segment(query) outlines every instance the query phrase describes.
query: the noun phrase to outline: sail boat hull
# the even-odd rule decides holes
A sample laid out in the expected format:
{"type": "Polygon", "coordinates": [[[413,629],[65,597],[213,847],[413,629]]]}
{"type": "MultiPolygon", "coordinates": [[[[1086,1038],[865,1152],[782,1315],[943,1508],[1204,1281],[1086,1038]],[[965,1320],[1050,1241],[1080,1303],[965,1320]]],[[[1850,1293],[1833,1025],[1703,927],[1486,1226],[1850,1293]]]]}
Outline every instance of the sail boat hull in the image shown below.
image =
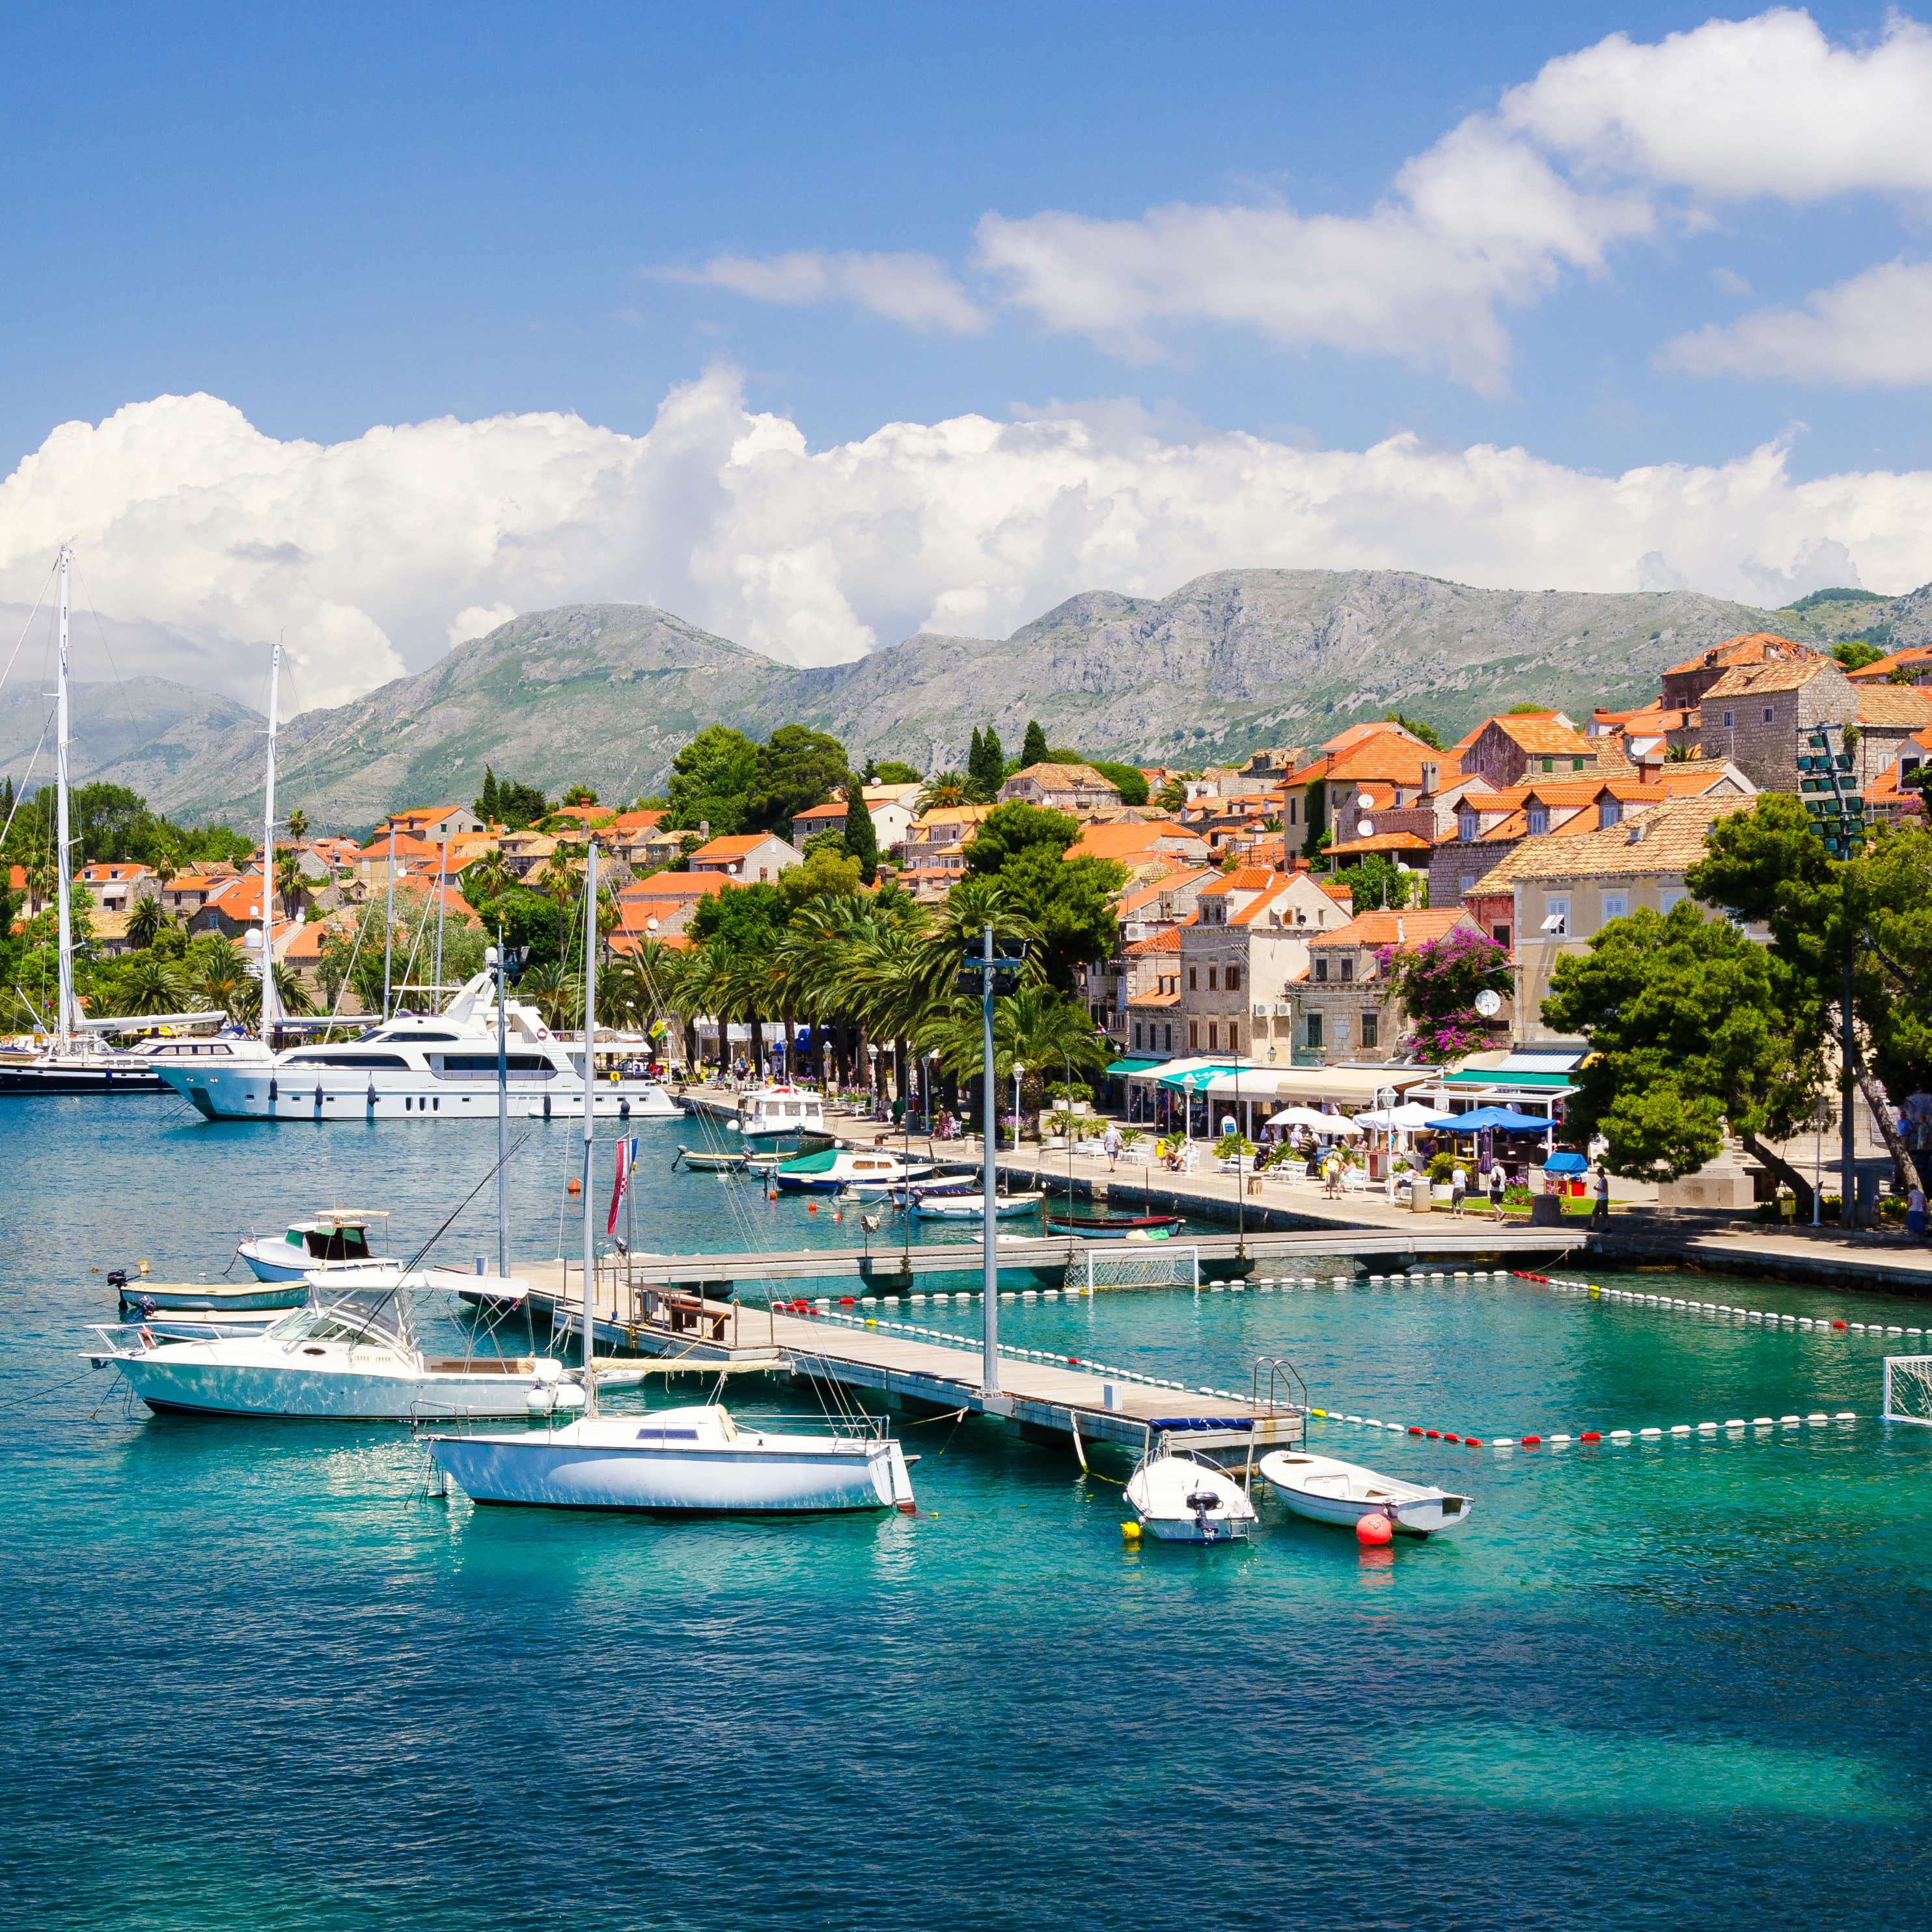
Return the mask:
{"type": "Polygon", "coordinates": [[[438,1465],[476,1503],[716,1514],[790,1514],[911,1508],[912,1491],[902,1452],[896,1442],[874,1439],[760,1436],[743,1428],[729,1445],[700,1440],[688,1445],[639,1441],[646,1430],[664,1437],[680,1413],[660,1412],[639,1418],[602,1418],[570,1424],[548,1435],[442,1436],[429,1438],[430,1453],[438,1465]]]}
{"type": "Polygon", "coordinates": [[[114,1095],[158,1094],[168,1091],[166,1084],[152,1069],[136,1064],[123,1067],[91,1066],[76,1057],[72,1060],[0,1063],[0,1094],[114,1095]]]}

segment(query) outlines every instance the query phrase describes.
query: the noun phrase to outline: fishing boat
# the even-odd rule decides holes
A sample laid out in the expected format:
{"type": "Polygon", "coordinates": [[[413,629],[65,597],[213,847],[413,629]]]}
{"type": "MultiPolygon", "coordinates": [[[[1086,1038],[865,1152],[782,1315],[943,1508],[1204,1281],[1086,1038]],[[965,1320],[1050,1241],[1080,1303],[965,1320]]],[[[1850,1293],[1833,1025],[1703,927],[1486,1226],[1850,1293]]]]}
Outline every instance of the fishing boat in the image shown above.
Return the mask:
{"type": "Polygon", "coordinates": [[[1138,1464],[1126,1486],[1126,1500],[1135,1510],[1142,1530],[1162,1540],[1206,1544],[1245,1540],[1251,1533],[1257,1517],[1251,1500],[1240,1482],[1196,1452],[1172,1448],[1162,1436],[1138,1464]]]}
{"type": "Polygon", "coordinates": [[[1163,1238],[1180,1231],[1184,1218],[1181,1216],[1155,1214],[1130,1216],[1088,1217],[1049,1213],[1046,1224],[1049,1234],[1076,1236],[1088,1240],[1125,1240],[1132,1238],[1163,1238]]]}
{"type": "Polygon", "coordinates": [[[383,1213],[351,1213],[338,1208],[289,1226],[281,1237],[249,1237],[238,1244],[236,1252],[260,1282],[302,1282],[322,1274],[340,1274],[344,1270],[399,1268],[399,1260],[375,1255],[369,1245],[368,1228],[371,1220],[387,1219],[383,1213]]]}
{"type": "MultiPolygon", "coordinates": [[[[983,1220],[985,1213],[984,1196],[976,1194],[914,1192],[908,1211],[915,1220],[983,1220]]],[[[1046,1198],[1042,1191],[1001,1194],[996,1197],[994,1211],[996,1219],[1018,1218],[1037,1212],[1046,1198]]]]}
{"type": "Polygon", "coordinates": [[[152,1410],[242,1417],[408,1422],[446,1418],[496,1418],[527,1415],[542,1382],[536,1360],[490,1356],[430,1359],[422,1352],[408,1314],[408,1298],[432,1284],[426,1277],[396,1272],[387,1281],[369,1280],[317,1294],[308,1306],[290,1312],[258,1336],[175,1342],[140,1326],[97,1326],[100,1346],[86,1353],[94,1367],[113,1366],[137,1396],[152,1410]]]}
{"type": "Polygon", "coordinates": [[[701,1172],[742,1172],[746,1170],[749,1157],[745,1152],[715,1152],[690,1148],[680,1144],[671,1164],[674,1168],[681,1164],[691,1171],[701,1172]]]}
{"type": "Polygon", "coordinates": [[[539,1435],[436,1435],[428,1438],[434,1460],[474,1502],[656,1511],[744,1514],[896,1509],[910,1513],[916,1506],[902,1446],[874,1424],[824,1433],[786,1433],[734,1419],[722,1405],[657,1409],[640,1415],[583,1417],[539,1435]]]}
{"type": "Polygon", "coordinates": [[[898,1156],[880,1148],[833,1148],[781,1162],[772,1174],[775,1185],[782,1192],[837,1192],[851,1188],[857,1198],[872,1190],[882,1195],[892,1186],[933,1172],[932,1163],[905,1162],[898,1156]]]}
{"type": "Polygon", "coordinates": [[[138,1310],[145,1316],[160,1310],[196,1310],[202,1313],[285,1310],[304,1306],[309,1298],[309,1284],[302,1276],[278,1280],[258,1279],[241,1283],[209,1282],[159,1282],[136,1276],[130,1279],[118,1270],[110,1273],[108,1282],[117,1288],[122,1307],[138,1310]]]}
{"type": "Polygon", "coordinates": [[[1408,1483],[1346,1462],[1294,1451],[1278,1451],[1262,1458],[1260,1473],[1292,1512],[1313,1521],[1352,1526],[1366,1516],[1380,1513],[1400,1534],[1424,1537],[1461,1528],[1472,1508],[1471,1498],[1438,1488],[1408,1483]]]}

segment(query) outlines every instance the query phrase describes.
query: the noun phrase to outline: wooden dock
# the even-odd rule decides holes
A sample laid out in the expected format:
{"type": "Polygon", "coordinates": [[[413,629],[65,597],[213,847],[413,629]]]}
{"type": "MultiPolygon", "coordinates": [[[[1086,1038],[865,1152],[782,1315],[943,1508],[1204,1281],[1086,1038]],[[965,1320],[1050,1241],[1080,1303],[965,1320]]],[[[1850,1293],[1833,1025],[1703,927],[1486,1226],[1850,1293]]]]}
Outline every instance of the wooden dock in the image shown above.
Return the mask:
{"type": "MultiPolygon", "coordinates": [[[[1258,1392],[1184,1388],[1134,1372],[1003,1346],[997,1390],[983,1387],[977,1334],[948,1339],[920,1334],[894,1310],[805,1312],[729,1301],[626,1280],[620,1267],[598,1268],[593,1300],[598,1345],[628,1351],[632,1360],[600,1355],[615,1370],[634,1366],[639,1354],[738,1372],[765,1369],[802,1384],[819,1379],[922,1418],[958,1413],[1001,1418],[1028,1439],[1061,1444],[1082,1455],[1088,1444],[1109,1443],[1138,1452],[1162,1430],[1223,1459],[1300,1441],[1304,1418],[1291,1402],[1301,1393],[1279,1378],[1258,1392]]],[[[574,1331],[581,1306],[582,1268],[554,1264],[522,1270],[533,1310],[574,1331]]]]}

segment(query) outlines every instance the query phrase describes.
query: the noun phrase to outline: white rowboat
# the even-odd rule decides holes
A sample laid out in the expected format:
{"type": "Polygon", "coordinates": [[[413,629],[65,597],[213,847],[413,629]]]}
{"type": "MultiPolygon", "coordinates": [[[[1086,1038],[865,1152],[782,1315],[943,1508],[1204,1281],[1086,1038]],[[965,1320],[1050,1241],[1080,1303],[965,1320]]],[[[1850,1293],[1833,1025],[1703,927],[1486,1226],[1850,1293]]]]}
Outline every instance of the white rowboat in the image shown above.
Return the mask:
{"type": "Polygon", "coordinates": [[[1160,1540],[1205,1544],[1245,1539],[1252,1533],[1256,1512],[1241,1485],[1224,1471],[1188,1452],[1163,1450],[1143,1459],[1126,1485],[1126,1498],[1136,1511],[1143,1531],[1160,1540]]]}
{"type": "Polygon", "coordinates": [[[1468,1497],[1384,1476],[1360,1466],[1296,1451],[1278,1451],[1262,1458],[1261,1474],[1292,1512],[1312,1520],[1352,1526],[1370,1514],[1382,1514],[1397,1532],[1420,1537],[1455,1530],[1466,1521],[1472,1505],[1468,1497]]]}

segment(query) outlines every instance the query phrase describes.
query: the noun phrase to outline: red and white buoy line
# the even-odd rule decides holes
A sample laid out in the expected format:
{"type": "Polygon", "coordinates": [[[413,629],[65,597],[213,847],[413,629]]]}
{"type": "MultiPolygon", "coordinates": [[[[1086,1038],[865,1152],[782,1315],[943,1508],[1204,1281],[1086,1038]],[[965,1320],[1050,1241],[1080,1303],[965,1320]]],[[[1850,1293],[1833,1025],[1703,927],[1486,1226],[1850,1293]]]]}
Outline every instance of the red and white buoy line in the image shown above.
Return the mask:
{"type": "Polygon", "coordinates": [[[1856,1334],[1886,1336],[1923,1336],[1926,1331],[1919,1327],[1852,1322],[1843,1318],[1808,1318],[1780,1312],[1606,1287],[1580,1280],[1556,1277],[1520,1270],[1512,1271],[1516,1279],[1589,1297],[1612,1304],[1669,1312],[1710,1315],[1762,1323],[1769,1328],[1829,1336],[1856,1334]]]}

